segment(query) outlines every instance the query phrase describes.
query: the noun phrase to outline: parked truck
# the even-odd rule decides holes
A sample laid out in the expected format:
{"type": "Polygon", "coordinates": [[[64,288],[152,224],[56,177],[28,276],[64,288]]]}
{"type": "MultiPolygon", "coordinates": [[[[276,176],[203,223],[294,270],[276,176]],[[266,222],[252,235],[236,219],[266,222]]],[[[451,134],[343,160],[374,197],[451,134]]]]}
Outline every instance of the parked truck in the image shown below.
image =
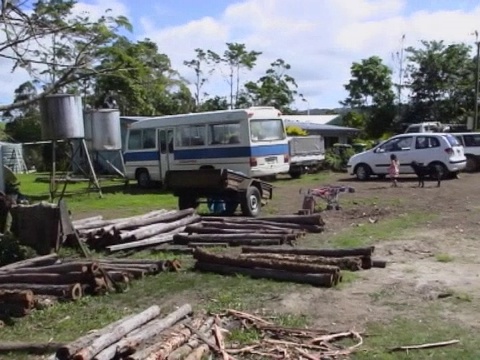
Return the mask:
{"type": "Polygon", "coordinates": [[[290,160],[289,175],[293,178],[298,178],[303,174],[308,172],[317,170],[323,162],[325,158],[325,149],[323,136],[318,135],[312,135],[308,136],[293,136],[289,137],[289,150],[290,160]]]}

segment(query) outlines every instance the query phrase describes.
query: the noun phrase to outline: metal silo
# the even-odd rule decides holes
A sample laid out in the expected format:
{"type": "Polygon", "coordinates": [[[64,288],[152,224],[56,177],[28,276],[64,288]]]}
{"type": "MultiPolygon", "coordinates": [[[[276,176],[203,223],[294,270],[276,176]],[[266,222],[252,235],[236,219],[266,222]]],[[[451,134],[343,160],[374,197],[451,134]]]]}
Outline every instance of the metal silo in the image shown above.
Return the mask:
{"type": "Polygon", "coordinates": [[[92,110],[88,110],[83,112],[84,127],[84,131],[86,143],[89,150],[92,150],[93,132],[93,112],[92,110]]]}
{"type": "Polygon", "coordinates": [[[122,150],[122,144],[120,120],[120,114],[119,110],[113,109],[101,109],[92,112],[92,149],[95,151],[107,151],[122,150]]]}
{"type": "Polygon", "coordinates": [[[56,94],[44,97],[40,103],[42,123],[42,136],[43,140],[78,139],[85,138],[85,131],[83,118],[82,101],[80,96],[65,94],[56,94]]]}

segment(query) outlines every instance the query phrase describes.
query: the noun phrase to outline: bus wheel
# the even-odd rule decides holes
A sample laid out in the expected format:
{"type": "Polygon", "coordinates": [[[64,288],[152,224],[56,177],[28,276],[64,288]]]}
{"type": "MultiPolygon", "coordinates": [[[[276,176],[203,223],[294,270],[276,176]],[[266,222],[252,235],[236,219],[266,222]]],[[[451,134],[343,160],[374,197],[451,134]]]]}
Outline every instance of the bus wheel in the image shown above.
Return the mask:
{"type": "Polygon", "coordinates": [[[255,186],[250,186],[247,190],[244,198],[241,202],[241,209],[244,216],[256,217],[260,214],[261,206],[261,197],[260,192],[255,186]]]}
{"type": "Polygon", "coordinates": [[[199,204],[196,197],[195,197],[191,195],[179,195],[178,200],[178,204],[179,210],[183,210],[191,208],[195,209],[197,208],[199,204]]]}
{"type": "Polygon", "coordinates": [[[137,175],[137,182],[139,187],[142,188],[147,188],[151,185],[150,176],[147,170],[141,170],[137,175]]]}

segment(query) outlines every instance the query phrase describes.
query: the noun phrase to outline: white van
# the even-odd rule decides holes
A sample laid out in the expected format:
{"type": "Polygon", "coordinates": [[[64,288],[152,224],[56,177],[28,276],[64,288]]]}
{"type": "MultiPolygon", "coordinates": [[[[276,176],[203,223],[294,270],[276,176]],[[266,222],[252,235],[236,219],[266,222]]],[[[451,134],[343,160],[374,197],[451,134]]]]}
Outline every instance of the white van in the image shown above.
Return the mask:
{"type": "Polygon", "coordinates": [[[455,173],[464,169],[466,165],[466,160],[463,147],[459,142],[452,134],[444,133],[415,133],[413,134],[403,134],[395,136],[375,147],[369,150],[355,155],[350,158],[347,165],[348,172],[352,175],[356,176],[358,180],[366,180],[372,175],[376,175],[380,177],[385,177],[388,173],[388,168],[390,164],[390,158],[391,154],[395,154],[400,162],[400,174],[413,174],[414,172],[410,165],[413,160],[425,165],[432,164],[439,167],[443,174],[455,173]]]}
{"type": "Polygon", "coordinates": [[[464,152],[467,159],[465,170],[468,172],[473,172],[479,170],[480,164],[480,133],[468,132],[466,133],[455,133],[451,134],[454,135],[464,147],[464,152]]]}

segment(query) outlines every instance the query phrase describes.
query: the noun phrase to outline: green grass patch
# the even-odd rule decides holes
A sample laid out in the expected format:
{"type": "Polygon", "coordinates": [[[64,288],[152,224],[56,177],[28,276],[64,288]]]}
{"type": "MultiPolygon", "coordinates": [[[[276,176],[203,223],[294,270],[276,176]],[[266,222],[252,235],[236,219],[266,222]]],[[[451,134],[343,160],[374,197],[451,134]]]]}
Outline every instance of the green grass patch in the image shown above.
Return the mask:
{"type": "Polygon", "coordinates": [[[440,254],[436,254],[435,257],[436,261],[444,263],[446,263],[454,261],[454,257],[447,253],[438,253],[440,254]]]}
{"type": "Polygon", "coordinates": [[[393,240],[399,238],[407,231],[428,221],[432,220],[434,216],[430,214],[412,212],[412,213],[398,215],[394,218],[385,219],[373,224],[369,223],[362,223],[341,232],[331,237],[329,241],[334,247],[341,248],[367,246],[383,240],[393,240]]]}
{"type": "Polygon", "coordinates": [[[478,346],[478,335],[470,330],[449,322],[443,321],[432,313],[428,313],[415,319],[400,318],[396,318],[387,324],[383,323],[375,323],[368,326],[366,332],[369,335],[364,338],[364,344],[356,354],[351,358],[357,360],[368,360],[372,359],[383,360],[390,360],[411,359],[420,360],[425,359],[448,360],[452,359],[473,360],[480,359],[480,349],[478,346]],[[418,350],[412,350],[408,352],[389,352],[389,348],[405,345],[412,345],[451,340],[454,339],[460,340],[460,344],[441,348],[418,350]]]}

